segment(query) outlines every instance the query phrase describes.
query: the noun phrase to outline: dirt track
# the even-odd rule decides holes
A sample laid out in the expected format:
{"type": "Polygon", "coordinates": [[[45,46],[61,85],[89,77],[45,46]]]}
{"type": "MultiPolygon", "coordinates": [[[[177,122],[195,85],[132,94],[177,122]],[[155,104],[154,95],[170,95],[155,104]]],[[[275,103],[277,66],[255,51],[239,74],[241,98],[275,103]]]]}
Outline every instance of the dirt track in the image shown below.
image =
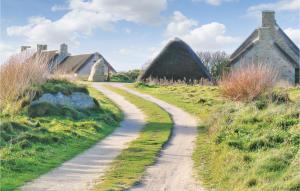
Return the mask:
{"type": "MultiPolygon", "coordinates": [[[[140,110],[135,106],[127,101],[121,96],[105,88],[99,83],[94,83],[93,86],[119,105],[125,114],[125,118],[118,129],[106,138],[95,145],[86,151],[72,159],[64,163],[59,167],[20,188],[24,191],[77,191],[88,190],[93,187],[96,180],[103,175],[105,171],[113,160],[121,151],[127,147],[127,143],[131,142],[138,136],[139,132],[145,124],[144,116],[140,110]]],[[[134,191],[203,191],[204,189],[198,185],[193,177],[193,170],[192,153],[197,134],[197,121],[188,113],[172,105],[148,95],[140,93],[125,87],[121,84],[117,83],[109,83],[109,84],[123,89],[133,94],[155,103],[168,112],[172,117],[174,124],[172,136],[168,143],[162,151],[155,164],[147,168],[146,173],[141,183],[130,190],[134,191]]]]}
{"type": "Polygon", "coordinates": [[[113,133],[89,149],[70,160],[64,163],[59,167],[31,182],[22,187],[21,190],[26,191],[82,191],[87,190],[92,187],[95,181],[102,175],[113,160],[121,151],[127,147],[127,144],[137,138],[139,132],[145,124],[144,116],[142,112],[134,105],[125,100],[123,97],[106,89],[99,84],[93,84],[94,87],[102,92],[119,106],[125,114],[125,119],[113,133]]]}
{"type": "Polygon", "coordinates": [[[204,189],[197,183],[193,177],[193,169],[192,154],[197,134],[197,122],[195,118],[186,112],[172,105],[148,95],[140,93],[125,87],[121,84],[113,83],[110,85],[121,88],[133,94],[155,103],[165,110],[171,115],[174,122],[174,127],[171,139],[164,149],[162,150],[161,155],[158,159],[156,164],[148,168],[142,182],[130,190],[134,191],[142,190],[140,191],[203,191],[204,189]]]}

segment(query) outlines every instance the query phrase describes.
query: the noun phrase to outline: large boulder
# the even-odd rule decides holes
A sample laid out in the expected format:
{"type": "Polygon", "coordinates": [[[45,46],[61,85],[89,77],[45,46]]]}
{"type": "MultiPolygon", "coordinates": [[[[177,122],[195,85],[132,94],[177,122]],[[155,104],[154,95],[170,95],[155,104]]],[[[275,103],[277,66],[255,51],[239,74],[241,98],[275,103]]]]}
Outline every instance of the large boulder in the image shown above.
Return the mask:
{"type": "Polygon", "coordinates": [[[44,93],[39,99],[35,100],[32,104],[43,103],[47,103],[58,106],[65,106],[77,109],[90,109],[98,107],[93,98],[88,95],[88,94],[80,92],[74,92],[70,95],[65,95],[60,92],[56,94],[44,93]]]}

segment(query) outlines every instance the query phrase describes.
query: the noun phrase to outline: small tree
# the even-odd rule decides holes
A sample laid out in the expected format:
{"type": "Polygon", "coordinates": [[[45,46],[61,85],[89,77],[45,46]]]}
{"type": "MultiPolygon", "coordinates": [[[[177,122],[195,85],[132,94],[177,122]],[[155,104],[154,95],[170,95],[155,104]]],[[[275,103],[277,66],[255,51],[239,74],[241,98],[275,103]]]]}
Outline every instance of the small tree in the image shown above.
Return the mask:
{"type": "Polygon", "coordinates": [[[198,55],[203,63],[208,69],[212,76],[215,81],[220,80],[222,76],[224,71],[225,71],[226,67],[229,63],[229,55],[228,55],[223,51],[211,52],[205,51],[207,52],[198,52],[198,55]]]}

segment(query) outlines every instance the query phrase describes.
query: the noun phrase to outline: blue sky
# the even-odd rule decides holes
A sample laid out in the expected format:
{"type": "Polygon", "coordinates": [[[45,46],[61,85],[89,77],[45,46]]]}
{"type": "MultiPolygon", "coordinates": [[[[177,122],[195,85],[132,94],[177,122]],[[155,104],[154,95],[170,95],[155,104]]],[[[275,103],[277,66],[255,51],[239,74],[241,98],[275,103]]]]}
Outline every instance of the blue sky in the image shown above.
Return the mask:
{"type": "Polygon", "coordinates": [[[37,43],[48,44],[48,49],[58,49],[60,43],[67,43],[72,54],[99,52],[118,70],[125,70],[139,68],[156,55],[167,41],[177,36],[183,39],[196,51],[210,51],[223,50],[231,54],[238,46],[256,27],[260,26],[260,19],[261,10],[270,9],[276,11],[276,18],[277,22],[297,45],[300,46],[300,0],[179,0],[79,0],[1,0],[1,36],[0,49],[2,62],[11,54],[19,51],[20,45],[30,45],[35,48],[37,43]]]}

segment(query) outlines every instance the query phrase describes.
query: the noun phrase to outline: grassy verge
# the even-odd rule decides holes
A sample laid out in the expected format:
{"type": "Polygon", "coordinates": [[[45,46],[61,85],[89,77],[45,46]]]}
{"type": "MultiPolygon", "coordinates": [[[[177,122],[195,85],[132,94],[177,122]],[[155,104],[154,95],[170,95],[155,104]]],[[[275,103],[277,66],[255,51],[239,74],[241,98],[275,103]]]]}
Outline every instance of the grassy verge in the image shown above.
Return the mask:
{"type": "Polygon", "coordinates": [[[106,86],[111,90],[125,97],[129,101],[133,103],[145,113],[147,123],[141,132],[138,138],[129,144],[128,148],[123,151],[115,160],[110,168],[105,175],[102,181],[99,185],[96,185],[95,190],[99,191],[102,190],[124,190],[129,188],[140,181],[145,171],[146,167],[154,163],[157,156],[163,146],[168,140],[171,133],[172,123],[171,119],[167,112],[163,110],[158,106],[152,103],[129,93],[123,90],[109,86],[106,86]]]}
{"type": "MultiPolygon", "coordinates": [[[[32,180],[54,168],[88,148],[92,145],[112,132],[117,127],[119,122],[122,118],[122,114],[118,107],[102,94],[89,87],[89,92],[98,102],[101,108],[87,111],[78,111],[66,112],[65,116],[60,115],[52,116],[45,116],[32,118],[28,117],[28,113],[24,111],[11,116],[1,114],[0,118],[1,122],[1,138],[0,143],[1,165],[1,178],[0,191],[6,191],[15,190],[26,182],[32,180]],[[76,113],[76,118],[73,117],[76,113]]],[[[53,81],[54,85],[46,84],[50,87],[41,87],[50,92],[63,89],[68,90],[72,87],[68,87],[61,83],[60,85],[53,81]]]]}
{"type": "Polygon", "coordinates": [[[300,163],[299,159],[300,121],[300,101],[299,103],[300,87],[288,89],[292,102],[288,103],[269,103],[262,107],[260,102],[242,103],[228,101],[222,98],[217,87],[193,86],[178,85],[172,86],[149,86],[139,85],[136,89],[144,93],[148,93],[168,102],[178,106],[195,115],[202,121],[199,131],[196,150],[194,151],[193,158],[195,163],[195,167],[203,184],[210,190],[231,191],[242,191],[246,190],[257,191],[263,190],[270,191],[276,190],[289,191],[296,191],[300,190],[300,163]]]}

